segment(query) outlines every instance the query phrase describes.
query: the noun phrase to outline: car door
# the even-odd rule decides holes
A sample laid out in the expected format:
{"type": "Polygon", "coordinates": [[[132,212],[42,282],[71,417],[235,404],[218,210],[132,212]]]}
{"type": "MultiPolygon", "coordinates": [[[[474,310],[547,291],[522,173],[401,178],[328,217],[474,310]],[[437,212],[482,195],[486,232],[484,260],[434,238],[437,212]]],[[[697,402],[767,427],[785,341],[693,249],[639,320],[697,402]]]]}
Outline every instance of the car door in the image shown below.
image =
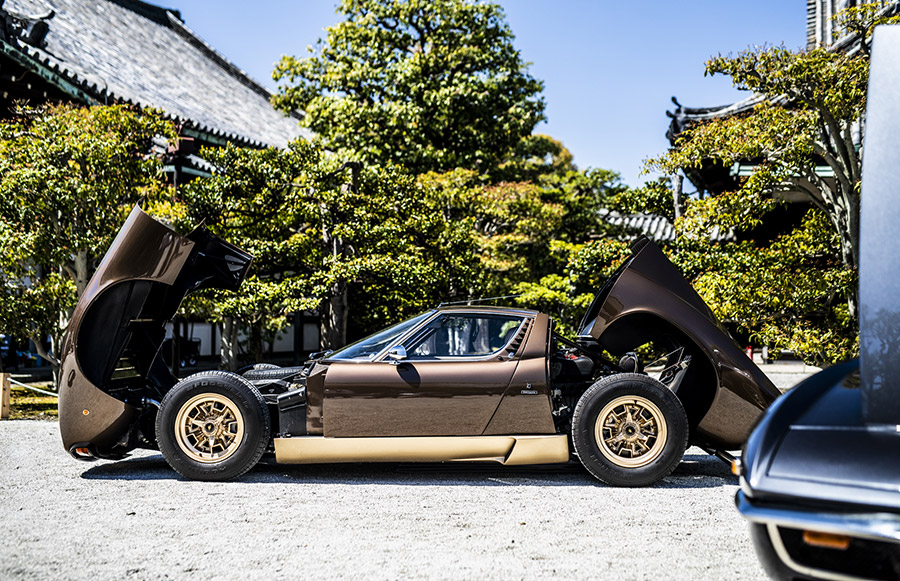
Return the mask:
{"type": "Polygon", "coordinates": [[[413,334],[402,339],[398,345],[406,351],[406,359],[393,361],[385,356],[370,362],[335,362],[328,368],[323,406],[324,433],[326,437],[425,436],[481,435],[490,420],[514,374],[518,361],[513,350],[507,350],[526,320],[525,316],[517,314],[474,312],[441,312],[413,334]]]}

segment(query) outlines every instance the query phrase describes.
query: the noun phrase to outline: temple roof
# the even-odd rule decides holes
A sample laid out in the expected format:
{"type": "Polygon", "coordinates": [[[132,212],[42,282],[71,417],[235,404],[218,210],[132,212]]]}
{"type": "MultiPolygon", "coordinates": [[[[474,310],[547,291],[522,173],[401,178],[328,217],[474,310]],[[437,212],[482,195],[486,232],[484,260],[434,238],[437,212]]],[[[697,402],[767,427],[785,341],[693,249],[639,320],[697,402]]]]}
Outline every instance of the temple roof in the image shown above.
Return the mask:
{"type": "MultiPolygon", "coordinates": [[[[671,100],[676,106],[674,111],[665,111],[671,120],[665,135],[673,147],[679,135],[692,124],[739,115],[750,111],[756,106],[766,102],[784,106],[790,104],[791,99],[784,95],[771,99],[767,99],[759,95],[752,94],[746,98],[731,104],[711,107],[692,107],[684,106],[673,96],[671,100]]],[[[682,170],[686,177],[701,191],[717,193],[735,188],[741,175],[739,163],[732,168],[713,163],[705,163],[701,168],[691,167],[682,170]]],[[[827,50],[852,55],[863,50],[862,38],[857,34],[848,34],[825,45],[827,50]]],[[[829,37],[834,33],[833,23],[826,19],[828,26],[817,33],[813,25],[809,24],[807,33],[814,41],[824,34],[829,37]]],[[[890,16],[900,13],[900,2],[894,1],[881,8],[879,16],[890,16]]],[[[807,4],[812,18],[824,18],[822,10],[816,8],[818,0],[809,0],[807,4]]],[[[753,165],[754,160],[747,160],[747,166],[753,165]]],[[[809,46],[816,46],[814,42],[809,46]]]]}
{"type": "Polygon", "coordinates": [[[299,135],[309,139],[311,132],[298,126],[299,114],[286,116],[271,106],[268,91],[189,29],[177,11],[134,0],[0,0],[0,52],[19,67],[36,75],[71,99],[92,104],[120,102],[161,109],[173,121],[183,124],[182,133],[213,143],[226,141],[245,146],[262,147],[267,146],[284,147],[299,135]]]}
{"type": "MultiPolygon", "coordinates": [[[[631,235],[643,234],[655,242],[670,242],[675,240],[677,235],[674,225],[664,216],[659,215],[638,213],[634,214],[624,214],[606,209],[601,209],[599,213],[603,221],[613,226],[622,228],[631,235]]],[[[714,227],[708,236],[711,241],[718,242],[731,241],[735,239],[733,232],[723,230],[718,227],[714,227]]]]}

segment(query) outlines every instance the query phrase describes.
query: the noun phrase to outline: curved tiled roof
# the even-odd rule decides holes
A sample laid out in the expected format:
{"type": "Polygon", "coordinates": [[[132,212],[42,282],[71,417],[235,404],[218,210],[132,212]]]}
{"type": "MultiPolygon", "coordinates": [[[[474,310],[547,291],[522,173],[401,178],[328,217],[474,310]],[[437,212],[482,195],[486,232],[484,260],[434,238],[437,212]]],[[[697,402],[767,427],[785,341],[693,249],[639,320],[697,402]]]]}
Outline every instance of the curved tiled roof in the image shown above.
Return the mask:
{"type": "Polygon", "coordinates": [[[47,22],[50,26],[42,48],[19,41],[14,45],[24,56],[84,91],[97,102],[121,102],[161,109],[171,119],[205,135],[243,145],[285,147],[288,142],[300,136],[310,138],[310,132],[299,127],[297,116],[288,117],[275,110],[269,102],[269,92],[200,38],[183,23],[178,12],[134,0],[5,0],[3,10],[21,14],[55,13],[47,22]]]}
{"type": "MultiPolygon", "coordinates": [[[[675,111],[665,112],[672,120],[667,131],[666,136],[673,145],[678,135],[692,123],[707,121],[713,119],[727,117],[743,113],[766,101],[764,97],[754,94],[738,102],[728,105],[713,107],[686,107],[680,104],[673,95],[672,101],[676,106],[675,111]]],[[[861,39],[858,34],[854,33],[839,38],[828,44],[827,50],[854,55],[861,50],[861,39]]],[[[888,17],[900,13],[900,2],[894,0],[880,9],[879,16],[888,17]]],[[[785,104],[791,102],[787,96],[781,96],[771,101],[777,104],[785,104]]],[[[808,8],[814,3],[808,1],[808,8]]]]}
{"type": "MultiPolygon", "coordinates": [[[[622,228],[631,235],[643,235],[656,242],[666,242],[675,241],[677,234],[674,225],[664,216],[652,214],[623,214],[605,209],[601,209],[599,213],[602,219],[610,225],[622,228]]],[[[710,233],[709,239],[714,242],[733,241],[735,237],[732,231],[725,231],[715,226],[710,233]]]]}

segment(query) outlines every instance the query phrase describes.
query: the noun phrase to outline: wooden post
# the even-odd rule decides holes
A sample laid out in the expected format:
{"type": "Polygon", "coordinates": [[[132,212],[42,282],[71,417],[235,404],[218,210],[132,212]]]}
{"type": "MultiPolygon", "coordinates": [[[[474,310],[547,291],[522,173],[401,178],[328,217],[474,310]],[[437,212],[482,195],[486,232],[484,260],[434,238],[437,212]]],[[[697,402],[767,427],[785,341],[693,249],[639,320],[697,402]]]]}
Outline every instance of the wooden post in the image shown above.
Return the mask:
{"type": "Polygon", "coordinates": [[[9,379],[11,374],[5,373],[0,373],[0,420],[5,420],[9,418],[10,412],[10,397],[11,387],[9,379]]]}

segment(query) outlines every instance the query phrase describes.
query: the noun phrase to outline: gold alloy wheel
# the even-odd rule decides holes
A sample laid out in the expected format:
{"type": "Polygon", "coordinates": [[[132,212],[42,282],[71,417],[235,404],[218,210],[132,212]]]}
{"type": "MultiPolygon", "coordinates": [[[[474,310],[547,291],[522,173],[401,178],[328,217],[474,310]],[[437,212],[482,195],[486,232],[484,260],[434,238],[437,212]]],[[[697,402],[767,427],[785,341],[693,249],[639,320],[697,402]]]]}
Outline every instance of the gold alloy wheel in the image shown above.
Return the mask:
{"type": "Polygon", "coordinates": [[[239,448],[244,435],[244,420],[242,414],[233,401],[226,397],[215,393],[205,393],[193,397],[180,408],[175,421],[175,436],[179,447],[190,459],[203,463],[212,463],[219,462],[233,455],[239,448]]]}
{"type": "Polygon", "coordinates": [[[622,396],[611,401],[600,411],[595,426],[595,436],[598,447],[604,456],[618,466],[628,468],[637,468],[649,464],[661,454],[667,441],[667,428],[665,419],[658,407],[646,398],[639,396],[622,396]]]}

